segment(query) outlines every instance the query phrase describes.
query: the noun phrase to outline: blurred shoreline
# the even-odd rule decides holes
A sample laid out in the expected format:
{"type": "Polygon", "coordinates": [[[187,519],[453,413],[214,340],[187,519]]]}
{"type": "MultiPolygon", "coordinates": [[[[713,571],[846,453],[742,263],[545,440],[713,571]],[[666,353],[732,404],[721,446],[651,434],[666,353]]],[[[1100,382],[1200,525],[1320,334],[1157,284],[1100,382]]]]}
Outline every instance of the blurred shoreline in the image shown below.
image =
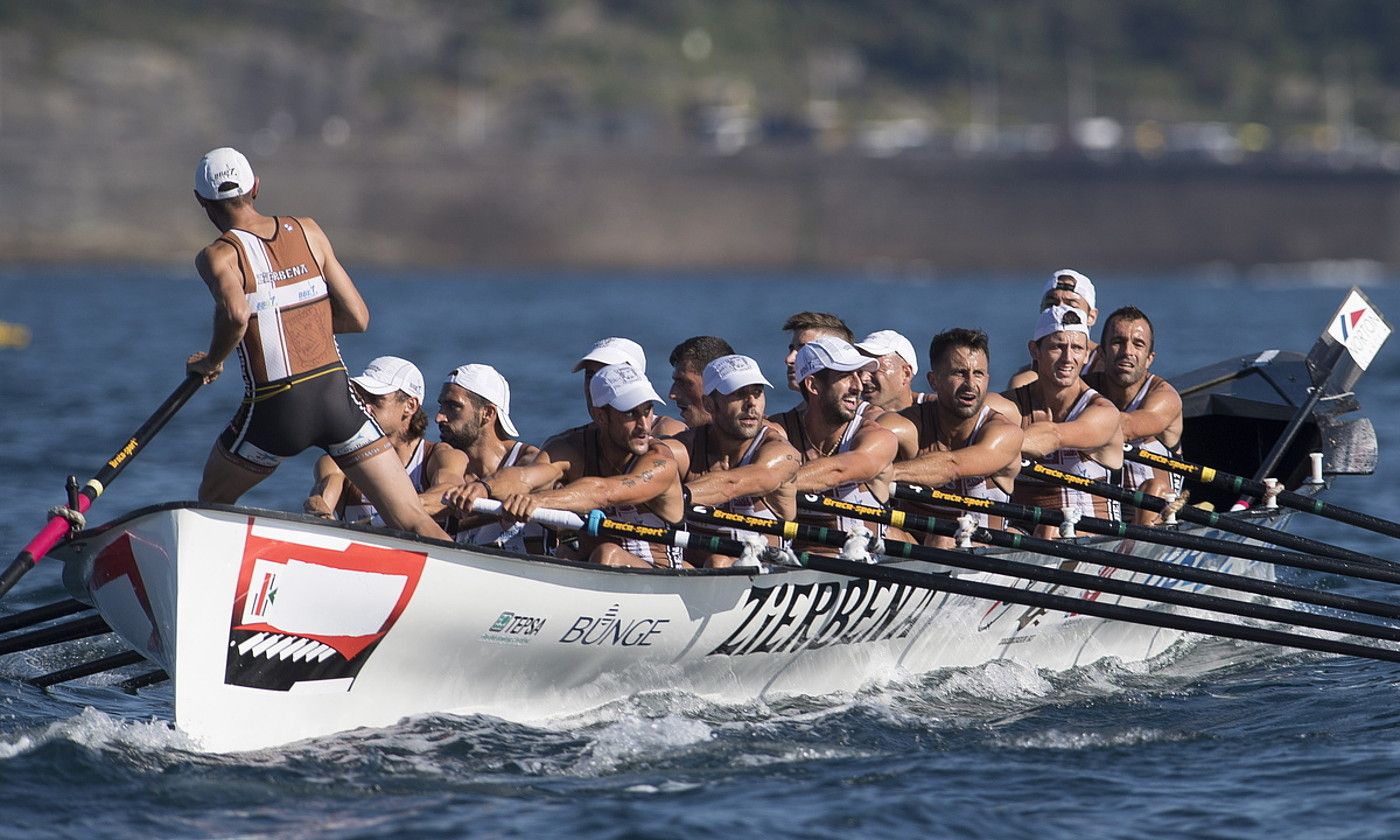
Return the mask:
{"type": "MultiPolygon", "coordinates": [[[[361,264],[410,268],[542,268],[650,270],[723,269],[877,271],[931,275],[950,271],[1045,270],[1064,265],[1125,271],[1213,265],[1235,270],[1254,265],[1354,261],[1400,266],[1400,175],[1392,173],[1170,163],[1106,166],[1090,161],[982,161],[822,154],[806,150],[749,150],[735,155],[634,151],[466,152],[335,150],[311,144],[283,146],[269,158],[250,157],[263,182],[260,210],[314,216],[328,230],[341,258],[361,264]]],[[[7,143],[0,148],[0,252],[10,264],[186,265],[214,235],[191,193],[190,171],[202,149],[176,159],[167,150],[87,148],[78,153],[7,143]]]]}

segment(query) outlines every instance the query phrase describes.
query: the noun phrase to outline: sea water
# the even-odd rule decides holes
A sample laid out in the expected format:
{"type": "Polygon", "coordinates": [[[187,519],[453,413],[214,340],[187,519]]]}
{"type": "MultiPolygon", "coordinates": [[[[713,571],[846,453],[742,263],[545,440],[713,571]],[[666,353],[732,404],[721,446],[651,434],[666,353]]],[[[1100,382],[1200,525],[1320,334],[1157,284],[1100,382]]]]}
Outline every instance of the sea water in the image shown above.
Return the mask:
{"type": "MultiPolygon", "coordinates": [[[[126,695],[114,686],[136,668],[39,691],[22,679],[116,651],[106,638],[0,657],[0,837],[328,837],[595,836],[599,837],[872,836],[1078,837],[1235,836],[1384,837],[1400,833],[1400,666],[1211,640],[1178,646],[1151,663],[1101,662],[1058,674],[1015,659],[922,675],[895,674],[856,693],[717,706],[683,694],[647,694],[569,718],[523,724],[482,716],[432,715],[280,749],[233,756],[201,755],[171,723],[169,683],[126,695]]],[[[340,337],[341,350],[352,370],[383,353],[407,357],[423,368],[430,394],[458,363],[489,362],[510,379],[516,426],[532,442],[585,420],[576,361],[598,337],[625,334],[646,347],[650,380],[665,394],[670,348],[688,336],[714,333],[758,360],[772,382],[771,411],[795,402],[783,384],[784,317],[801,309],[840,313],[857,333],[898,328],[922,351],[933,333],[951,326],[983,327],[991,335],[993,380],[1003,382],[1023,361],[1043,277],[767,274],[434,274],[357,270],[355,275],[374,316],[368,334],[340,337]]],[[[0,351],[0,560],[9,560],[43,525],[46,508],[62,501],[64,476],[90,477],[182,379],[184,357],[207,346],[212,301],[189,271],[0,271],[0,318],[32,329],[29,348],[0,351]]],[[[1128,303],[1147,311],[1158,327],[1155,372],[1168,374],[1267,348],[1307,351],[1340,303],[1346,288],[1297,275],[1213,273],[1128,276],[1096,274],[1101,315],[1128,303]]],[[[233,362],[225,376],[196,395],[93,507],[96,521],[154,502],[192,498],[209,445],[236,408],[242,385],[233,362]]],[[[1337,481],[1331,500],[1400,520],[1395,414],[1400,408],[1400,343],[1384,348],[1358,387],[1358,398],[1376,426],[1382,454],[1376,475],[1337,481]]],[[[250,505],[296,510],[311,484],[312,454],[291,461],[244,499],[250,505]]],[[[63,598],[56,563],[42,563],[0,604],[0,615],[63,598]]],[[[1400,558],[1394,540],[1298,516],[1295,530],[1382,556],[1400,558]]],[[[1393,600],[1393,587],[1298,575],[1297,581],[1393,600]]],[[[1400,318],[1400,288],[1380,278],[1365,290],[1382,310],[1400,318]]]]}

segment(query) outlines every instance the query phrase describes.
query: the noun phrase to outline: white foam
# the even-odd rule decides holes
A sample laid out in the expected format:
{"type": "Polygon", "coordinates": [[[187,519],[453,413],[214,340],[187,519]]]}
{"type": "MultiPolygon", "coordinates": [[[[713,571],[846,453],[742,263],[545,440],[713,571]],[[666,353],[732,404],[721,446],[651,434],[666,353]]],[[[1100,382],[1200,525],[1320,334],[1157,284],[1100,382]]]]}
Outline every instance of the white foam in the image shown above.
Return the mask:
{"type": "Polygon", "coordinates": [[[707,723],[676,715],[668,715],[658,718],[626,718],[605,726],[595,734],[586,756],[574,767],[575,771],[585,775],[594,775],[610,772],[621,765],[638,758],[683,748],[710,740],[714,737],[714,730],[707,723]]]}
{"type": "Polygon", "coordinates": [[[12,740],[0,739],[0,760],[12,758],[29,752],[51,742],[65,740],[94,749],[131,748],[145,752],[160,752],[168,750],[196,751],[199,747],[190,737],[176,730],[170,722],[161,720],[135,721],[116,718],[91,707],[86,707],[75,716],[49,724],[37,733],[20,733],[12,740]]]}
{"type": "Polygon", "coordinates": [[[1184,736],[1179,733],[1172,733],[1161,730],[1141,728],[1132,728],[1117,732],[1066,732],[1058,730],[1051,730],[1010,740],[1007,745],[1019,748],[1034,749],[1076,750],[1135,745],[1147,743],[1182,740],[1184,736]]]}

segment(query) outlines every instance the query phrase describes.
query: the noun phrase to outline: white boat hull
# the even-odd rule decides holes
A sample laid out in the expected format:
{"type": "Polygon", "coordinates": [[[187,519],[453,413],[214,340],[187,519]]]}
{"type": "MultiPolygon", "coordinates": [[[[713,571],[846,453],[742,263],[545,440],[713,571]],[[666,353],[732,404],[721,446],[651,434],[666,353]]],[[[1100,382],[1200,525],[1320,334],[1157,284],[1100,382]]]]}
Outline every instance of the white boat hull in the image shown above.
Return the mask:
{"type": "MultiPolygon", "coordinates": [[[[872,681],[1012,657],[1045,669],[1065,669],[1107,657],[1136,662],[1162,653],[1181,633],[797,569],[764,574],[739,571],[680,573],[614,569],[437,544],[263,511],[172,504],[130,515],[62,547],[67,582],[76,597],[94,604],[123,640],[168,671],[174,682],[174,723],[211,752],[252,750],[364,726],[385,726],[421,712],[469,712],[527,721],[574,713],[641,692],[679,689],[718,702],[855,690],[872,681]]],[[[1255,577],[1269,576],[1261,564],[1153,546],[1153,556],[1255,577]]],[[[1081,565],[1080,570],[1141,581],[1147,576],[1081,565]]],[[[1101,600],[1141,606],[1143,602],[1104,595],[1101,600]]],[[[970,575],[975,579],[1011,583],[994,575],[970,575]]],[[[901,565],[927,572],[929,565],[909,562],[901,565]]]]}

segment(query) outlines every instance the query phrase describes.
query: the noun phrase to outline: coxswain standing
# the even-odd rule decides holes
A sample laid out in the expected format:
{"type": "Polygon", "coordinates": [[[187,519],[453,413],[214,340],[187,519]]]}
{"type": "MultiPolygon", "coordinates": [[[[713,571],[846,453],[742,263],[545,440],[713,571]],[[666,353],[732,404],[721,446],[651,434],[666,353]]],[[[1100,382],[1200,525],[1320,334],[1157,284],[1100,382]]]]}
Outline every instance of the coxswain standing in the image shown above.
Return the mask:
{"type": "MultiPolygon", "coordinates": [[[[1004,394],[1019,405],[1023,431],[1022,456],[1068,473],[1099,481],[1110,481],[1123,462],[1122,435],[1117,407],[1089,386],[1080,376],[1088,350],[1087,315],[1078,309],[1057,305],[1042,312],[1028,346],[1037,376],[1036,381],[1004,394]]],[[[1117,505],[1078,489],[1032,481],[1024,474],[1017,480],[1012,499],[1018,503],[1052,509],[1078,509],[1083,515],[1118,519],[1117,505]]],[[[1040,536],[1052,537],[1058,534],[1052,526],[1042,525],[1037,531],[1040,536]]]]}
{"type": "MultiPolygon", "coordinates": [[[[979,330],[956,328],[934,335],[929,352],[931,370],[927,375],[933,398],[911,406],[901,413],[918,428],[919,444],[917,457],[893,464],[893,480],[937,489],[968,497],[1003,502],[1009,501],[1020,466],[1023,435],[1018,419],[1008,418],[987,404],[989,381],[989,353],[987,336],[979,330]]],[[[924,542],[941,547],[952,547],[953,539],[929,534],[924,542]]],[[[1001,526],[1001,521],[991,522],[985,513],[972,512],[978,527],[1001,526]]],[[[931,511],[935,516],[955,519],[965,512],[934,507],[931,511]]]]}
{"type": "Polygon", "coordinates": [[[225,358],[237,349],[245,381],[245,399],[226,430],[215,443],[206,462],[198,494],[200,502],[231,504],[275,471],[281,461],[314,446],[325,450],[372,503],[389,526],[444,540],[448,534],[427,514],[392,444],[352,392],[334,334],[365,331],[370,313],[349,275],[336,258],[327,236],[311,218],[263,215],[253,206],[261,186],[244,155],[227,146],[210,152],[199,161],[195,175],[195,198],[221,235],[197,255],[196,268],[215,299],[214,327],[208,350],[190,355],[186,370],[210,383],[221,374],[225,358]]]}
{"type": "MultiPolygon", "coordinates": [[[[790,520],[796,517],[795,480],[801,455],[765,420],[766,387],[772,387],[752,358],[741,355],[727,355],[712,360],[704,369],[702,383],[706,413],[712,420],[673,439],[685,448],[688,467],[684,479],[691,503],[712,506],[732,513],[764,518],[790,520]]],[[[719,555],[708,555],[700,559],[710,567],[731,566],[735,558],[719,555]]]]}
{"type": "MultiPolygon", "coordinates": [[[[1102,370],[1088,375],[1085,380],[1119,409],[1123,435],[1127,442],[1162,456],[1179,457],[1183,425],[1182,401],[1176,389],[1163,378],[1150,373],[1150,367],[1155,359],[1155,331],[1147,315],[1135,307],[1127,306],[1114,311],[1105,321],[1100,347],[1103,360],[1102,370]]],[[[1125,461],[1123,468],[1123,487],[1158,496],[1181,492],[1182,484],[1179,476],[1132,461],[1125,461]]],[[[1152,523],[1158,519],[1154,512],[1138,509],[1135,517],[1139,523],[1152,523]]]]}

